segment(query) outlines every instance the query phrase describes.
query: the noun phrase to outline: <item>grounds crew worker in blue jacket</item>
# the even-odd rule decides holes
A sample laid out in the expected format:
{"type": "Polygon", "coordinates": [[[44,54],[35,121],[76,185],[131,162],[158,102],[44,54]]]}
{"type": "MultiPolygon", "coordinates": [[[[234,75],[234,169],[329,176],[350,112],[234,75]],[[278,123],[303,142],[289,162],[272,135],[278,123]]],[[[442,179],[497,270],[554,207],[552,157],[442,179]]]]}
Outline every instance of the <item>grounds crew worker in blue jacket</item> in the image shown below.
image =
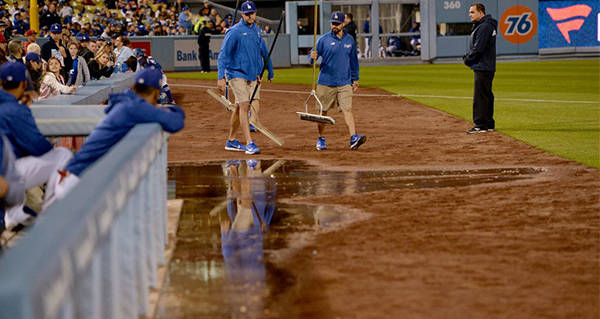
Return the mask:
{"type": "Polygon", "coordinates": [[[474,28],[471,34],[470,45],[469,51],[463,58],[465,65],[469,66],[474,72],[473,122],[475,126],[467,131],[468,134],[487,132],[495,130],[495,122],[493,118],[494,106],[494,96],[492,90],[492,83],[496,68],[496,49],[497,21],[485,13],[485,6],[479,2],[470,6],[469,15],[472,22],[474,22],[474,28]]]}
{"type": "MultiPolygon", "coordinates": [[[[311,51],[309,58],[309,63],[321,56],[322,58],[316,90],[317,96],[323,105],[323,115],[329,110],[336,101],[344,114],[344,118],[350,134],[350,148],[355,151],[367,140],[366,136],[356,134],[354,117],[352,111],[352,92],[358,90],[359,68],[356,52],[356,44],[352,37],[343,31],[344,13],[340,12],[332,12],[330,21],[331,31],[318,39],[316,49],[311,51]]],[[[318,128],[317,150],[323,150],[327,149],[324,134],[325,124],[319,123],[318,128]]]]}
{"type": "MultiPolygon", "coordinates": [[[[0,78],[2,82],[2,90],[0,90],[0,130],[9,140],[16,159],[15,164],[16,172],[20,177],[26,190],[46,183],[44,202],[54,195],[54,184],[60,177],[57,170],[65,165],[71,159],[72,154],[68,149],[60,147],[54,148],[42,134],[36,124],[29,108],[18,101],[23,98],[27,86],[26,67],[22,62],[6,62],[0,68],[0,78]]],[[[24,224],[35,215],[30,209],[24,206],[24,200],[19,204],[6,209],[5,222],[6,229],[11,229],[19,224],[24,224]]]]}
{"type": "Polygon", "coordinates": [[[109,98],[109,106],[104,110],[107,115],[88,137],[82,147],[61,172],[62,178],[56,186],[55,197],[53,201],[64,197],[71,188],[75,186],[86,169],[104,155],[128,133],[136,124],[149,123],[157,123],[161,125],[162,129],[170,133],[176,133],[184,127],[185,112],[178,106],[172,104],[167,107],[156,107],[161,88],[160,82],[163,75],[160,69],[150,67],[141,70],[137,73],[134,87],[117,94],[112,94],[109,98]]]}
{"type": "MultiPolygon", "coordinates": [[[[230,127],[228,139],[225,146],[225,150],[236,151],[244,151],[248,154],[258,154],[260,150],[251,139],[248,119],[249,101],[256,85],[261,83],[261,79],[264,62],[268,55],[268,50],[264,41],[260,36],[261,30],[255,23],[257,9],[255,4],[251,1],[246,1],[241,5],[242,20],[231,28],[226,33],[218,59],[218,86],[223,92],[225,88],[225,78],[229,79],[230,86],[235,96],[235,102],[238,106],[232,113],[230,121],[230,127]],[[245,146],[235,139],[235,135],[239,126],[241,128],[247,144],[245,146]]],[[[253,102],[254,109],[257,113],[259,108],[260,87],[253,102]]],[[[269,83],[274,75],[271,61],[268,60],[268,77],[269,83]]]]}

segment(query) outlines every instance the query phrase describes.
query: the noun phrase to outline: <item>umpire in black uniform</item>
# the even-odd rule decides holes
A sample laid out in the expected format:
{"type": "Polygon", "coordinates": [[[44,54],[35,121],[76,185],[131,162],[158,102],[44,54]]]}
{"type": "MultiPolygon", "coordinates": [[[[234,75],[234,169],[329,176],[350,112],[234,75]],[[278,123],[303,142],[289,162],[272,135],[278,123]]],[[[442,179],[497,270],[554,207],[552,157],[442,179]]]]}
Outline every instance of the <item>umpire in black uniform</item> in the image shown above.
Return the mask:
{"type": "Polygon", "coordinates": [[[495,129],[495,122],[493,118],[494,108],[494,96],[492,90],[492,83],[496,68],[496,49],[497,21],[485,13],[485,6],[479,2],[470,6],[469,11],[469,16],[474,25],[470,38],[470,45],[469,50],[463,58],[465,65],[469,66],[474,72],[473,120],[475,126],[467,131],[468,134],[492,131],[495,129]]]}

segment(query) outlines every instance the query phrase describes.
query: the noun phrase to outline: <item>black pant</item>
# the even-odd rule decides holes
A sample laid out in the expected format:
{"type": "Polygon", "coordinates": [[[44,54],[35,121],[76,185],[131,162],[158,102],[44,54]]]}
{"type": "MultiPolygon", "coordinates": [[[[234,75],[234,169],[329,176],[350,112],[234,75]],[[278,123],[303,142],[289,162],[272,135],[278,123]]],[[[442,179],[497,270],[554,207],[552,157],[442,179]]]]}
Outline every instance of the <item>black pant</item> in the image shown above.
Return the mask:
{"type": "Polygon", "coordinates": [[[474,85],[473,108],[473,121],[476,127],[488,129],[495,129],[495,122],[493,118],[494,108],[494,96],[492,90],[492,83],[494,76],[494,72],[482,71],[474,71],[474,85]]]}
{"type": "Polygon", "coordinates": [[[209,45],[207,44],[205,45],[200,45],[199,48],[199,54],[201,65],[202,71],[209,72],[210,72],[210,68],[209,49],[209,45]]]}

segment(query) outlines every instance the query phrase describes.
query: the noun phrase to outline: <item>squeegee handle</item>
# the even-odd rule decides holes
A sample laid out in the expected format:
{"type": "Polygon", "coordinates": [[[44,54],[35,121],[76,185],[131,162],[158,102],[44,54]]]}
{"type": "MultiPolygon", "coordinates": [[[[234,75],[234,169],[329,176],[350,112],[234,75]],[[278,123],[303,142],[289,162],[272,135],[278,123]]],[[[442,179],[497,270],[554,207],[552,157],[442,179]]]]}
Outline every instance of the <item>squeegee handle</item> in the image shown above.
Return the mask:
{"type": "MultiPolygon", "coordinates": [[[[317,29],[318,25],[317,23],[318,19],[318,0],[315,0],[314,11],[314,25],[313,30],[314,28],[313,46],[313,50],[316,50],[317,29]]],[[[312,90],[314,91],[316,87],[316,59],[313,59],[312,64],[313,69],[312,90]]]]}
{"type": "MultiPolygon", "coordinates": [[[[269,61],[270,61],[270,57],[274,49],[275,44],[279,34],[285,14],[285,11],[283,10],[280,18],[277,30],[267,57],[266,58],[264,63],[263,68],[260,74],[260,79],[264,78],[263,77],[264,71],[267,69],[269,61]]],[[[257,83],[254,89],[250,99],[249,104],[251,106],[259,86],[259,83],[257,83]]]]}

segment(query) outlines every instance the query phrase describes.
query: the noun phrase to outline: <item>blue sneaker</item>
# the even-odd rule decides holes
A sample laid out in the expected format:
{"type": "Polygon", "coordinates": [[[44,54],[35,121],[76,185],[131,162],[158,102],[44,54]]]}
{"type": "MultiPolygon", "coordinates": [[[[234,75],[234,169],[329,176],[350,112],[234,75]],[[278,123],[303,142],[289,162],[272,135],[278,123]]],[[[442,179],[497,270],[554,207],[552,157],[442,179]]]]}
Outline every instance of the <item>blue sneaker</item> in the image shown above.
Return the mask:
{"type": "Polygon", "coordinates": [[[246,151],[246,150],[245,146],[235,139],[233,140],[227,140],[225,148],[225,150],[234,151],[246,151]]]}
{"type": "Polygon", "coordinates": [[[259,161],[260,160],[254,160],[250,159],[252,160],[246,160],[246,162],[247,166],[253,170],[255,170],[257,165],[258,165],[259,161]]]}
{"type": "Polygon", "coordinates": [[[250,132],[256,132],[257,130],[254,125],[250,124],[249,123],[249,128],[250,132]]]}
{"type": "Polygon", "coordinates": [[[365,143],[367,139],[366,136],[362,135],[354,134],[356,135],[352,135],[350,141],[350,147],[353,151],[354,150],[358,149],[361,145],[365,143]]]}
{"type": "Polygon", "coordinates": [[[316,148],[318,150],[325,150],[327,149],[325,137],[320,137],[317,139],[316,148]]]}
{"type": "Polygon", "coordinates": [[[251,155],[260,153],[260,149],[256,146],[254,142],[247,143],[245,153],[251,155]]]}

